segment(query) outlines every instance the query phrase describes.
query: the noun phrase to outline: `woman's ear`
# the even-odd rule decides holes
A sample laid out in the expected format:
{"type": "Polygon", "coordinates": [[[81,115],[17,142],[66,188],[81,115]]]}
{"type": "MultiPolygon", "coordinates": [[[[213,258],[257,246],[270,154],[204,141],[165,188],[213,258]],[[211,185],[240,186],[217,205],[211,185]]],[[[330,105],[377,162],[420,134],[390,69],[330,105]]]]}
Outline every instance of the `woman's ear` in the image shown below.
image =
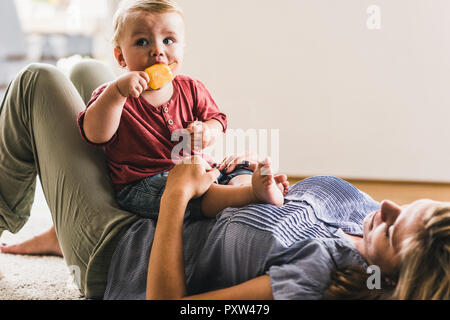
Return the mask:
{"type": "Polygon", "coordinates": [[[123,55],[122,50],[121,51],[120,47],[116,47],[115,49],[114,47],[114,55],[116,59],[116,60],[121,67],[124,68],[127,66],[126,62],[123,55]]]}

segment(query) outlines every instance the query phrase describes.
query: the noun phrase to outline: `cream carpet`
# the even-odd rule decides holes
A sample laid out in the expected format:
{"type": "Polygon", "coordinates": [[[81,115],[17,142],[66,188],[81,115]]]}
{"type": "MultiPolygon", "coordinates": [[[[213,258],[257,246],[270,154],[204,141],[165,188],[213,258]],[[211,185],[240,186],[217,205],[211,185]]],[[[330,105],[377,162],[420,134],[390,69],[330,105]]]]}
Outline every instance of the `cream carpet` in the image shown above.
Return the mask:
{"type": "MultiPolygon", "coordinates": [[[[4,274],[0,282],[0,300],[80,300],[84,299],[80,294],[74,283],[63,258],[46,256],[24,256],[5,254],[0,253],[0,273],[4,274]]],[[[14,235],[6,231],[3,234],[0,238],[0,243],[14,244],[26,240],[47,230],[52,225],[51,216],[40,187],[40,183],[38,180],[35,200],[29,221],[20,232],[14,235]]]]}

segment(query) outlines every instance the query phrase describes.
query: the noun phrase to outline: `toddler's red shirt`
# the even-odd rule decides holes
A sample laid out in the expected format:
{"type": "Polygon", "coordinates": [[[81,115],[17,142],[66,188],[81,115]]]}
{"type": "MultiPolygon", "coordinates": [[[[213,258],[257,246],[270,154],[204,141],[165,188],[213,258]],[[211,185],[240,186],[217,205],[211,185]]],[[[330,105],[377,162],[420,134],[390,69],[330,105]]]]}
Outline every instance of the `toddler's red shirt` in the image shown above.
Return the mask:
{"type": "Polygon", "coordinates": [[[156,108],[149,104],[143,97],[135,98],[128,98],[124,106],[118,130],[108,142],[101,144],[95,144],[88,140],[83,129],[83,122],[86,111],[105,89],[108,83],[95,90],[85,110],[78,115],[78,125],[83,139],[90,144],[104,149],[108,166],[110,170],[110,176],[117,192],[127,185],[153,175],[170,170],[174,165],[171,159],[172,149],[181,141],[171,141],[172,134],[175,130],[185,128],[193,121],[206,121],[214,119],[222,123],[224,133],[227,128],[227,117],[219,109],[205,86],[199,81],[183,75],[178,75],[173,82],[174,92],[172,98],[165,104],[160,107],[156,108]]]}

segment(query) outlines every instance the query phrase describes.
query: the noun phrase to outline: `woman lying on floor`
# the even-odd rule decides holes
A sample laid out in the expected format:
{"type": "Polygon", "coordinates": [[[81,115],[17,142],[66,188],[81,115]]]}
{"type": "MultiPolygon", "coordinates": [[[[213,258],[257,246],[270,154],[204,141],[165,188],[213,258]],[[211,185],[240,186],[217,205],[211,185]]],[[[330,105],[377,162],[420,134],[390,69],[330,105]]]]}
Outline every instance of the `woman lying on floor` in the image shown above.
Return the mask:
{"type": "MultiPolygon", "coordinates": [[[[450,206],[429,200],[419,200],[408,206],[400,207],[389,201],[382,202],[381,206],[343,180],[332,177],[315,177],[304,180],[292,187],[282,208],[266,205],[257,205],[224,210],[218,220],[184,221],[187,203],[191,199],[202,195],[219,174],[205,163],[195,165],[182,163],[170,172],[162,199],[158,224],[151,220],[142,219],[131,227],[118,246],[111,265],[105,299],[178,299],[190,294],[189,299],[306,299],[351,297],[360,298],[448,299],[448,251],[450,206]],[[380,266],[384,279],[379,290],[368,290],[366,269],[368,262],[380,266]],[[349,234],[360,234],[360,221],[365,216],[362,222],[363,238],[349,234]],[[366,215],[372,209],[377,209],[366,215]]],[[[56,237],[47,244],[58,247],[56,237]]],[[[22,248],[11,246],[10,250],[25,250],[26,244],[22,248]]],[[[27,243],[36,245],[38,237],[27,243]]]]}
{"type": "Polygon", "coordinates": [[[170,173],[161,203],[160,214],[156,228],[154,221],[140,221],[133,226],[119,245],[110,270],[105,298],[134,299],[145,298],[152,299],[306,299],[341,298],[350,294],[352,298],[389,297],[404,299],[450,299],[449,284],[450,206],[429,200],[421,200],[403,208],[385,200],[380,207],[376,202],[344,181],[333,177],[314,177],[301,181],[291,188],[284,206],[280,208],[269,205],[252,205],[242,208],[224,210],[217,221],[207,222],[204,228],[201,223],[184,224],[186,206],[190,199],[201,196],[219,174],[205,163],[197,165],[190,164],[177,166],[170,173]],[[368,263],[378,266],[383,274],[382,290],[369,291],[366,269],[368,263]],[[347,270],[331,281],[331,277],[336,270],[347,270]],[[353,279],[350,288],[346,282],[353,279]],[[149,252],[150,256],[149,265],[146,258],[149,252]],[[147,255],[141,260],[143,250],[147,255]],[[139,253],[134,248],[141,248],[139,253]]]}
{"type": "MultiPolygon", "coordinates": [[[[35,176],[39,172],[45,196],[51,211],[55,227],[42,238],[52,253],[62,253],[68,265],[77,265],[81,270],[80,289],[89,298],[120,299],[178,299],[182,298],[209,299],[312,299],[349,297],[353,298],[446,299],[450,297],[449,273],[450,205],[425,199],[402,207],[388,201],[378,203],[343,180],[333,177],[315,177],[304,180],[291,187],[281,207],[261,204],[223,210],[216,219],[202,219],[194,212],[186,212],[188,200],[201,196],[219,173],[197,158],[200,164],[180,164],[171,170],[162,198],[158,221],[136,217],[117,208],[101,153],[85,145],[78,135],[76,116],[84,105],[76,90],[58,70],[49,66],[33,65],[22,72],[11,85],[2,106],[0,117],[0,228],[17,232],[25,222],[33,200],[35,176]],[[368,290],[367,267],[376,264],[381,272],[381,290],[368,290]]],[[[94,75],[86,75],[84,79],[96,79],[95,74],[105,74],[91,66],[87,70],[94,71],[94,75]]],[[[41,249],[42,242],[35,247],[35,253],[41,249]]]]}

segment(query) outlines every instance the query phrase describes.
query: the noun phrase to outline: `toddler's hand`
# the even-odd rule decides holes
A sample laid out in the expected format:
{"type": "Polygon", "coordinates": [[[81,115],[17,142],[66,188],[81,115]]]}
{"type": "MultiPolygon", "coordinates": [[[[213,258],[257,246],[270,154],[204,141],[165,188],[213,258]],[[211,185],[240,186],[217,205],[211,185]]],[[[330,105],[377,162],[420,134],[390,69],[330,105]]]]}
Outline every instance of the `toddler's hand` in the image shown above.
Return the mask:
{"type": "Polygon", "coordinates": [[[120,77],[116,81],[116,87],[119,92],[123,97],[127,97],[132,96],[130,97],[138,98],[142,93],[144,91],[148,88],[149,76],[144,72],[130,72],[120,77]]]}
{"type": "Polygon", "coordinates": [[[195,121],[188,125],[187,129],[191,136],[191,149],[195,151],[199,151],[205,148],[210,145],[212,138],[212,134],[211,130],[208,125],[203,122],[199,121],[195,121]]]}

